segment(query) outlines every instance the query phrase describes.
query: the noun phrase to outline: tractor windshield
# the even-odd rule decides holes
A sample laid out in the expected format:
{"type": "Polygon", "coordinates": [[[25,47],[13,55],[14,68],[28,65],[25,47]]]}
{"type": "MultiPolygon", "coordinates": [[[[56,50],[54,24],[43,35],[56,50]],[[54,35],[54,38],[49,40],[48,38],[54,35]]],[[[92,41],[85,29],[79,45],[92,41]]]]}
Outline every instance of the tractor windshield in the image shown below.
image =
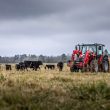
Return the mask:
{"type": "Polygon", "coordinates": [[[96,53],[96,46],[82,46],[82,53],[85,54],[87,50],[91,50],[89,51],[96,53]]]}

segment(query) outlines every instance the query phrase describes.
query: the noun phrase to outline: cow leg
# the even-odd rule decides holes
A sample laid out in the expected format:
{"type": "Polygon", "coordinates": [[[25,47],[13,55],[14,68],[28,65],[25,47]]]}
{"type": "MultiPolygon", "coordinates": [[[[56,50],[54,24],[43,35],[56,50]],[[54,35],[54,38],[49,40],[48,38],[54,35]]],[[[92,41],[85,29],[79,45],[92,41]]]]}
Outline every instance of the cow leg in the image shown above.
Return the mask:
{"type": "Polygon", "coordinates": [[[46,71],[46,66],[45,69],[46,71]]]}
{"type": "Polygon", "coordinates": [[[28,71],[27,67],[26,70],[28,71]]]}
{"type": "Polygon", "coordinates": [[[37,71],[37,68],[35,68],[35,71],[37,71]]]}
{"type": "Polygon", "coordinates": [[[39,69],[40,71],[40,67],[38,67],[39,69]]]}

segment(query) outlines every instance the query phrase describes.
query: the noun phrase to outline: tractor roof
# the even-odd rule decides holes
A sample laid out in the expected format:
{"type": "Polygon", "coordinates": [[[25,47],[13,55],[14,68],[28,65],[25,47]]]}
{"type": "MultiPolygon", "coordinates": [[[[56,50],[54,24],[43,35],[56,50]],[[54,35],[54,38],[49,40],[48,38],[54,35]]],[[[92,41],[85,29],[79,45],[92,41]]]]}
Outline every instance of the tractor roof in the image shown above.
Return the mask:
{"type": "Polygon", "coordinates": [[[93,43],[95,44],[78,44],[78,46],[106,46],[103,44],[93,43]]]}

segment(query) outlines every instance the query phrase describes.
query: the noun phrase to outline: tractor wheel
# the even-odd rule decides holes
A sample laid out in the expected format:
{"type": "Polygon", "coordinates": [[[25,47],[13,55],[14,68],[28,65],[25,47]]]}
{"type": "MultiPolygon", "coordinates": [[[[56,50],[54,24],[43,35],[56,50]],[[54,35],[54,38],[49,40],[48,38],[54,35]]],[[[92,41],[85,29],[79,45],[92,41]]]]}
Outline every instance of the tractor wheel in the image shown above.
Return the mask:
{"type": "Polygon", "coordinates": [[[79,70],[76,66],[72,66],[71,68],[70,66],[70,71],[73,72],[79,72],[79,70]]]}
{"type": "Polygon", "coordinates": [[[85,67],[84,66],[81,70],[82,73],[87,72],[86,70],[88,69],[85,67]]]}
{"type": "Polygon", "coordinates": [[[72,67],[74,66],[70,67],[70,71],[73,72],[74,72],[74,67],[72,67]]]}
{"type": "Polygon", "coordinates": [[[103,65],[102,63],[103,67],[103,71],[105,72],[109,72],[109,62],[107,61],[103,61],[103,65]]]}
{"type": "Polygon", "coordinates": [[[91,72],[96,72],[97,73],[99,71],[98,62],[97,60],[92,60],[90,64],[90,68],[91,72]]]}

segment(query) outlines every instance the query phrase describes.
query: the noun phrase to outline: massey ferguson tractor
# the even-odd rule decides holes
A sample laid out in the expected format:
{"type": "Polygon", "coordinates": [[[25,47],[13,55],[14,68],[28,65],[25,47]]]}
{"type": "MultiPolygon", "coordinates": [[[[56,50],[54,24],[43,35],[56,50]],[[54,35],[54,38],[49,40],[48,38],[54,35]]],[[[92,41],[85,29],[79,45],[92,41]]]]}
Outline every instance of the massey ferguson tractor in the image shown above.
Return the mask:
{"type": "Polygon", "coordinates": [[[80,70],[83,72],[109,72],[109,64],[108,51],[106,50],[104,50],[105,45],[101,44],[94,43],[96,44],[81,44],[81,45],[79,44],[75,46],[75,50],[73,50],[72,56],[70,61],[68,63],[69,68],[70,66],[70,71],[73,72],[78,72],[80,70]]]}

